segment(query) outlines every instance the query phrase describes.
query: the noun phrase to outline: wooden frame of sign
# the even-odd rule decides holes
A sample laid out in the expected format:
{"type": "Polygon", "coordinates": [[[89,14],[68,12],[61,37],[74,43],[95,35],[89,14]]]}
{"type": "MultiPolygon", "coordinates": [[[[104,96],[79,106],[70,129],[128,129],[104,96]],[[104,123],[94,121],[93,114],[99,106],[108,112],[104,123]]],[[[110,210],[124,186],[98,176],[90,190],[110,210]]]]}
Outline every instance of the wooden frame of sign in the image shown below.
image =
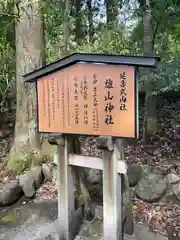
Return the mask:
{"type": "Polygon", "coordinates": [[[33,72],[29,73],[24,76],[25,82],[36,82],[37,129],[39,133],[56,136],[58,148],[58,207],[59,229],[59,240],[70,240],[74,238],[77,231],[73,230],[72,218],[74,220],[74,190],[72,178],[72,166],[92,168],[103,170],[103,207],[104,216],[103,220],[104,230],[104,240],[118,240],[123,238],[122,224],[121,181],[121,174],[127,179],[127,166],[124,160],[123,149],[123,138],[138,138],[138,91],[136,75],[136,71],[137,67],[155,67],[160,58],[154,57],[124,56],[96,54],[84,54],[76,53],[55,62],[33,72]],[[98,137],[97,142],[98,147],[104,151],[103,159],[91,156],[76,155],[70,151],[70,136],[73,135],[90,135],[98,137]]]}

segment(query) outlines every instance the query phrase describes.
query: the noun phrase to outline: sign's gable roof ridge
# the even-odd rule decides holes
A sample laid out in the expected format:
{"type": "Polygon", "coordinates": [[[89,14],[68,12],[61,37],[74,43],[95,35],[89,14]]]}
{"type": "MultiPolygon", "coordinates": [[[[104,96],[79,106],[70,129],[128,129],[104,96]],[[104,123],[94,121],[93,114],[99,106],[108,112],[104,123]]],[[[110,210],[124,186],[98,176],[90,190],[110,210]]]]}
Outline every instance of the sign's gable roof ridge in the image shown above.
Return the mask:
{"type": "Polygon", "coordinates": [[[79,62],[94,63],[110,64],[119,65],[129,65],[139,67],[155,67],[160,59],[159,57],[149,56],[141,56],[121,55],[102,54],[96,53],[89,53],[91,54],[85,53],[74,53],[72,54],[67,56],[61,59],[51,63],[41,68],[37,69],[36,70],[25,75],[24,76],[25,81],[28,82],[32,82],[37,80],[37,78],[38,78],[53,72],[70,66],[79,62]]]}

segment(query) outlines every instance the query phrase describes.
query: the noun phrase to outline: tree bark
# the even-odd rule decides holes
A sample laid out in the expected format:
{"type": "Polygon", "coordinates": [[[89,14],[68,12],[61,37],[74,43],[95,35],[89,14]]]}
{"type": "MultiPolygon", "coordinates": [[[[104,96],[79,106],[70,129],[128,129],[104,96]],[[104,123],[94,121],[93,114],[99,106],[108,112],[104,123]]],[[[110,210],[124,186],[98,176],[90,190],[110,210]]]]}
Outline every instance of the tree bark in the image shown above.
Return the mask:
{"type": "Polygon", "coordinates": [[[116,0],[105,0],[106,7],[106,11],[107,23],[108,28],[113,29],[117,27],[118,23],[118,18],[117,20],[118,12],[118,1],[116,0]]]}
{"type": "Polygon", "coordinates": [[[31,7],[26,1],[21,1],[18,6],[19,19],[16,23],[16,29],[15,27],[16,35],[16,87],[17,91],[16,104],[16,116],[15,135],[13,147],[11,152],[18,152],[24,149],[40,148],[40,139],[36,127],[36,114],[35,89],[35,85],[31,84],[25,84],[24,82],[23,75],[38,68],[42,66],[43,62],[44,50],[43,33],[42,20],[38,1],[32,1],[31,7]]]}
{"type": "Polygon", "coordinates": [[[93,13],[92,4],[92,0],[87,0],[88,15],[88,20],[89,28],[88,32],[89,34],[89,40],[92,41],[93,39],[94,32],[93,23],[93,13]]]}
{"type": "Polygon", "coordinates": [[[82,14],[81,10],[82,10],[83,1],[81,0],[76,0],[75,3],[76,14],[75,17],[75,26],[76,40],[78,44],[82,44],[81,43],[84,39],[84,35],[82,23],[82,14]]]}
{"type": "Polygon", "coordinates": [[[64,23],[63,42],[64,42],[62,52],[62,56],[64,56],[68,55],[68,49],[69,35],[70,29],[69,22],[70,6],[70,1],[68,0],[64,0],[64,23]]]}
{"type": "MultiPolygon", "coordinates": [[[[145,143],[147,144],[151,142],[151,138],[156,131],[157,126],[156,105],[156,97],[153,93],[153,88],[152,83],[153,79],[151,79],[152,73],[150,76],[151,71],[149,69],[145,69],[143,73],[147,76],[144,86],[145,86],[146,97],[145,104],[144,126],[143,138],[145,143]]],[[[153,47],[154,49],[153,42],[153,34],[152,11],[150,3],[150,0],[146,0],[146,4],[144,6],[144,14],[143,18],[144,28],[144,55],[147,56],[153,55],[153,47]]]]}

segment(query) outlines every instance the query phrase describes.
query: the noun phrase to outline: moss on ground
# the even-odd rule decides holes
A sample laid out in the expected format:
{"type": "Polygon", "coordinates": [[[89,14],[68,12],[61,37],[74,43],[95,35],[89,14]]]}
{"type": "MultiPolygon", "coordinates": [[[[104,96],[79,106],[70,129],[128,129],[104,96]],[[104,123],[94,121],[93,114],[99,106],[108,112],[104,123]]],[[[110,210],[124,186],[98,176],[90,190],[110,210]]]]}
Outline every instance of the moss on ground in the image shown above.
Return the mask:
{"type": "Polygon", "coordinates": [[[17,220],[17,216],[10,214],[5,216],[4,215],[1,219],[0,217],[0,225],[11,223],[16,221],[17,220]]]}

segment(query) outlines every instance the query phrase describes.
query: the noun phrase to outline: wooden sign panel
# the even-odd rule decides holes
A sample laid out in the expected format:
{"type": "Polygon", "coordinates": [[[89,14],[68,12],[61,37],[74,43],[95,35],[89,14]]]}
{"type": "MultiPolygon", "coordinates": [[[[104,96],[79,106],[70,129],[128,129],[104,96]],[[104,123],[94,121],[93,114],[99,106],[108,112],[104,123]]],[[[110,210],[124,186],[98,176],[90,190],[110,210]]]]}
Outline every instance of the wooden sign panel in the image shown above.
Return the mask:
{"type": "Polygon", "coordinates": [[[100,135],[136,138],[138,133],[137,127],[138,125],[137,118],[137,100],[135,74],[135,70],[133,66],[93,64],[83,63],[78,63],[62,70],[57,71],[41,78],[37,80],[38,118],[39,132],[52,133],[66,133],[86,135],[100,135]]]}

